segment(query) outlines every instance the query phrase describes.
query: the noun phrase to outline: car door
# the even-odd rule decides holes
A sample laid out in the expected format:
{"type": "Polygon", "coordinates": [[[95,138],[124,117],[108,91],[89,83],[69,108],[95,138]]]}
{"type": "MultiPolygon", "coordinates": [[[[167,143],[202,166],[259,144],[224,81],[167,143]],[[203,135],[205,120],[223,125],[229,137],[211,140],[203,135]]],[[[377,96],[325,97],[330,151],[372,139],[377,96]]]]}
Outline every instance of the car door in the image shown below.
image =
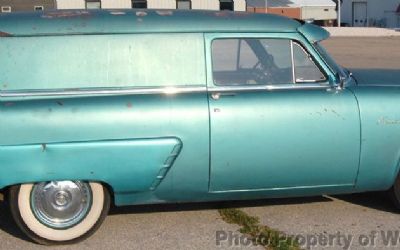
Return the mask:
{"type": "Polygon", "coordinates": [[[207,34],[206,39],[207,48],[210,127],[210,179],[209,188],[211,192],[230,191],[263,190],[280,188],[325,187],[354,185],[358,171],[360,148],[360,130],[358,106],[354,95],[348,90],[339,90],[333,87],[329,80],[333,77],[326,65],[320,60],[310,44],[294,35],[281,39],[279,34],[262,35],[256,34],[227,34],[223,35],[207,34]]]}

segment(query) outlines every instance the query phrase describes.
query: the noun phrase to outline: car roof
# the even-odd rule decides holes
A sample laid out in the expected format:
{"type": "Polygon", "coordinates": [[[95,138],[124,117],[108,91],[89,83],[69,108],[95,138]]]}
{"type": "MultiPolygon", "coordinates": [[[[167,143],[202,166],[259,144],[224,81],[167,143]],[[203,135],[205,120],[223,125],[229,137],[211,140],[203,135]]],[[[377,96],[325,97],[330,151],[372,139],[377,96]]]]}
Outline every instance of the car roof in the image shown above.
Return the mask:
{"type": "Polygon", "coordinates": [[[66,10],[50,11],[27,13],[4,13],[0,14],[0,36],[43,36],[85,34],[110,34],[155,33],[198,32],[297,32],[297,28],[303,25],[300,22],[286,17],[270,14],[257,14],[245,12],[219,11],[150,10],[146,9],[130,9],[128,10],[66,10]]]}

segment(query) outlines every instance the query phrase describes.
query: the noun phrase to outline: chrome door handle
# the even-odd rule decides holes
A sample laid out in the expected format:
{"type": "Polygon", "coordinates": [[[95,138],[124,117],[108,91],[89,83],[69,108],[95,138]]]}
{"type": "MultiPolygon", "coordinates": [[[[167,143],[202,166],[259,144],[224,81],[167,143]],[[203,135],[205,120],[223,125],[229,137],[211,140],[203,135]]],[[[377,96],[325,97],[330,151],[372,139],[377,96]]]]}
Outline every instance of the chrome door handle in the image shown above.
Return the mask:
{"type": "Polygon", "coordinates": [[[236,94],[237,93],[227,92],[222,92],[224,93],[219,92],[215,92],[211,94],[211,98],[214,100],[216,100],[220,99],[221,96],[235,96],[236,94]]]}

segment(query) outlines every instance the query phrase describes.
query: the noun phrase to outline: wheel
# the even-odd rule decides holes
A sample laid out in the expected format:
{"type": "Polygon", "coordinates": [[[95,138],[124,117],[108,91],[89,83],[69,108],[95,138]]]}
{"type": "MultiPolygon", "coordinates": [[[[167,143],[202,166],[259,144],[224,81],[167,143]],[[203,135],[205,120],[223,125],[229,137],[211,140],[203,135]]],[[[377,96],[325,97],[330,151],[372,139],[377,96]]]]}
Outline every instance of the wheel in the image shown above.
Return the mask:
{"type": "Polygon", "coordinates": [[[394,184],[390,190],[389,192],[393,202],[397,209],[400,209],[400,175],[399,175],[396,180],[394,184]]]}
{"type": "Polygon", "coordinates": [[[110,196],[108,190],[99,183],[76,181],[52,181],[33,184],[24,184],[11,187],[9,191],[9,202],[12,215],[16,223],[27,236],[36,242],[44,245],[67,244],[75,243],[85,239],[94,233],[99,227],[104,220],[108,213],[110,205],[110,196]]]}

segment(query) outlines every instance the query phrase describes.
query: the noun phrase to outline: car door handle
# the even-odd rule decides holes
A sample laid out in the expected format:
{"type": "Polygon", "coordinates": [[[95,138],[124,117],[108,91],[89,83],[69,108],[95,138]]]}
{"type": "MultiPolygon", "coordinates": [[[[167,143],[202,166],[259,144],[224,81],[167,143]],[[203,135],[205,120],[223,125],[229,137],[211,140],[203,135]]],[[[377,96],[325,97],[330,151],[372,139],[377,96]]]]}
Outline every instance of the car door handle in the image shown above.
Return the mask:
{"type": "Polygon", "coordinates": [[[230,92],[216,92],[211,94],[211,98],[214,100],[216,100],[220,99],[221,96],[236,96],[236,93],[230,92]]]}

